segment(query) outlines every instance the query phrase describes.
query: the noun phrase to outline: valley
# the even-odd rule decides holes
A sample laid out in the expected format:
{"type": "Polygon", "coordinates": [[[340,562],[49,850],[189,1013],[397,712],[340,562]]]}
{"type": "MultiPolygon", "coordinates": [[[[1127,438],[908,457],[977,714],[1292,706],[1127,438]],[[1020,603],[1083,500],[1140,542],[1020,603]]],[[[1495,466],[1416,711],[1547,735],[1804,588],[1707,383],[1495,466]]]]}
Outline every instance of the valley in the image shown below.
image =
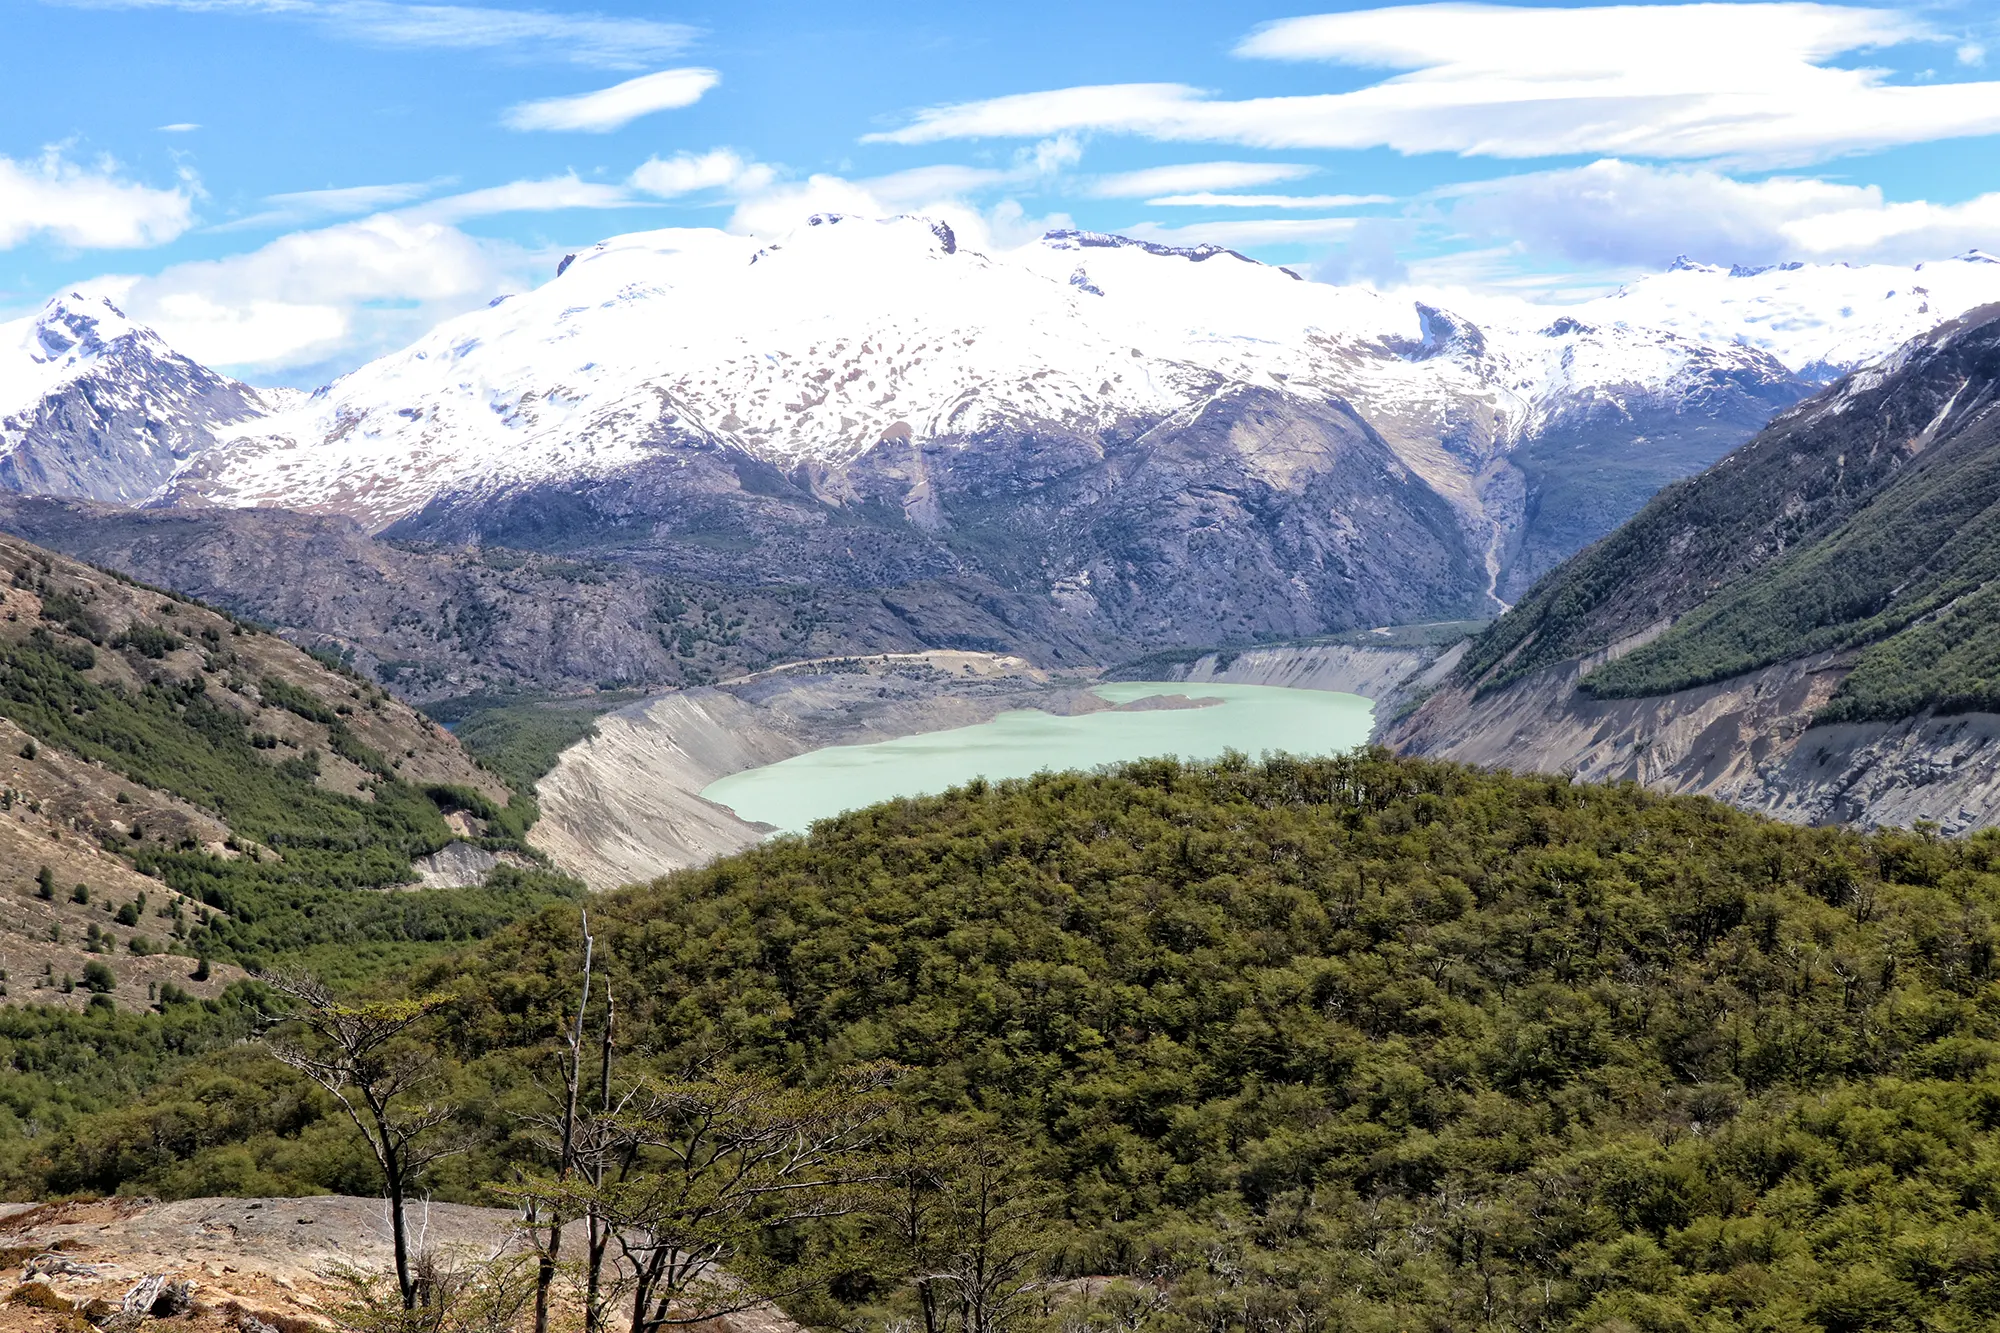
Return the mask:
{"type": "MultiPolygon", "coordinates": [[[[1848,1295],[1845,1205],[1796,1203],[1819,1167],[1747,1172],[1729,1154],[1802,1133],[1866,1172],[1874,1150],[1807,1105],[1899,1125],[1940,1104],[1951,1148],[1907,1168],[1944,1190],[1990,1138],[1973,1113],[1989,1026],[1969,996],[1990,971],[2000,728],[1989,611],[1996,333],[2000,267],[1977,254],[1916,270],[1676,268],[1565,312],[1461,311],[1302,281],[1228,251],[1062,231],[1004,256],[971,253],[941,224],[823,217],[776,244],[640,233],[578,255],[553,282],[458,321],[310,396],[255,390],[201,369],[110,308],[59,300],[22,330],[0,503],[0,669],[0,851],[18,907],[0,942],[0,1185],[18,1197],[147,1192],[248,1219],[241,1198],[374,1188],[337,1104],[269,1054],[316,1015],[389,1015],[464,1139],[422,1177],[440,1201],[490,1205],[547,1153],[513,1124],[543,1085],[585,903],[627,1055],[648,1077],[769,1078],[755,1098],[821,1095],[849,1062],[894,1061],[897,1139],[942,1194],[1001,1162],[1021,1251],[1090,1328],[1143,1301],[1175,1331],[1202,1326],[1204,1302],[1322,1298],[1348,1322],[1446,1327],[1479,1304],[1543,1326],[1613,1327],[1642,1309],[1789,1311],[1820,1326],[1875,1299],[1976,1321],[1977,1286],[1896,1274],[1848,1295]],[[1717,1261],[1690,1240],[1752,1211],[1815,1257],[1762,1269],[1754,1297],[1717,1296],[1717,1261]]],[[[819,1327],[901,1316],[913,1288],[862,1220],[816,1236],[846,1275],[798,1287],[784,1314],[819,1327]]],[[[211,1280],[274,1318],[334,1310],[324,1282],[236,1277],[211,1280]]],[[[1934,1223],[1877,1191],[1865,1205],[1914,1245],[1934,1223]]],[[[750,1240],[730,1260],[755,1275],[796,1258],[750,1240]]]]}
{"type": "Polygon", "coordinates": [[[1213,246],[1175,247],[1070,229],[991,255],[968,248],[940,221],[821,215],[772,243],[694,230],[629,234],[576,253],[550,281],[458,320],[310,395],[253,389],[203,370],[104,303],[66,296],[0,334],[0,452],[10,452],[4,525],[35,541],[252,615],[426,704],[472,695],[694,686],[809,657],[942,649],[1019,653],[1058,669],[1118,663],[1165,648],[1256,645],[1394,624],[1489,616],[1562,559],[1615,528],[1662,485],[1709,465],[1818,385],[2000,290],[2000,267],[1978,252],[1911,268],[1816,266],[1734,271],[1685,262],[1612,295],[1558,309],[1488,302],[1466,310],[1313,282],[1213,246]]]}
{"type": "Polygon", "coordinates": [[[20,0],[0,86],[0,1304],[0,1333],[1993,1333],[2000,1328],[2000,20],[2000,5],[1653,0],[1318,5],[588,5],[579,0],[20,0]]]}

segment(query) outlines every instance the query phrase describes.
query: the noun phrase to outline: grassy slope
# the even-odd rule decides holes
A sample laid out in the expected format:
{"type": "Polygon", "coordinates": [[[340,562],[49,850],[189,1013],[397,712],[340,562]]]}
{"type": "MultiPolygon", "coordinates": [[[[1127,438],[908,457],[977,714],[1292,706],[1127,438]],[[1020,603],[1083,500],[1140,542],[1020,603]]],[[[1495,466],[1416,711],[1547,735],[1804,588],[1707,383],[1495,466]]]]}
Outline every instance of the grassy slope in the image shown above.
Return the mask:
{"type": "Polygon", "coordinates": [[[427,707],[427,713],[450,726],[459,743],[518,792],[529,793],[554,766],[562,750],[594,734],[596,720],[605,713],[645,696],[640,692],[616,691],[577,697],[466,697],[427,707]]]}
{"type": "MultiPolygon", "coordinates": [[[[594,905],[591,917],[620,998],[621,1042],[670,1066],[697,1049],[800,1077],[845,1061],[888,1056],[911,1067],[904,1093],[922,1115],[982,1114],[1017,1139],[1023,1189],[1052,1186],[1062,1203],[1048,1233],[1058,1272],[1140,1274],[1168,1285],[1164,1330],[1504,1328],[1783,1329],[1984,1328],[2000,1317],[2000,841],[1794,829],[1700,801],[1368,756],[1192,768],[1154,761],[1100,776],[1057,775],[881,806],[594,905]]],[[[354,1164],[327,1120],[266,1072],[186,1070],[131,1107],[100,1113],[11,1158],[13,1189],[299,1189],[352,1180],[354,1164]]],[[[555,1029],[574,969],[575,917],[557,910],[412,983],[456,989],[454,1025],[483,1147],[454,1163],[440,1187],[465,1196],[509,1175],[526,1064],[555,1029]]],[[[898,1312],[900,1296],[836,1235],[840,1297],[801,1312],[848,1326],[898,1312]]]]}
{"type": "MultiPolygon", "coordinates": [[[[1883,490],[1831,532],[1719,592],[1660,639],[1591,675],[1587,688],[1603,696],[1656,694],[1727,677],[1822,650],[1872,645],[1830,706],[1831,715],[1845,719],[1905,716],[1928,705],[1957,710],[2000,707],[2000,430],[2000,420],[1987,415],[1930,448],[1883,490]]],[[[1989,392],[2000,382],[2000,356],[1981,385],[1989,392]]]]}

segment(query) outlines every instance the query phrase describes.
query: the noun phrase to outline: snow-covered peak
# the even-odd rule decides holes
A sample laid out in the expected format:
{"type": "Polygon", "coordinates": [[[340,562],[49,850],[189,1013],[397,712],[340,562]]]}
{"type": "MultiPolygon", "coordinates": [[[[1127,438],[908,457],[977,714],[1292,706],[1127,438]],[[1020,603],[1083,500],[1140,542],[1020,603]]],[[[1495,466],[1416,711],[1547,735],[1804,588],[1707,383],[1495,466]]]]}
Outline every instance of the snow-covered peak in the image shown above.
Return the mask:
{"type": "Polygon", "coordinates": [[[1412,304],[1372,292],[1304,283],[1279,270],[1219,252],[1106,242],[1075,232],[993,256],[963,248],[947,225],[921,217],[878,219],[820,215],[768,244],[711,230],[665,230],[612,238],[564,262],[560,275],[536,290],[446,323],[409,348],[357,370],[295,409],[248,429],[230,456],[201,462],[202,485],[238,502],[329,505],[391,520],[445,489],[615,468],[690,439],[727,443],[779,464],[841,465],[896,431],[918,441],[965,437],[1020,421],[1085,432],[1185,410],[1227,381],[1327,396],[1352,389],[1356,363],[1403,364],[1384,349],[1423,336],[1412,304]]]}
{"type": "Polygon", "coordinates": [[[27,408],[62,385],[87,372],[122,343],[149,342],[164,354],[166,346],[148,329],[135,323],[108,300],[70,292],[51,299],[32,315],[0,325],[0,418],[27,408]]]}
{"type": "Polygon", "coordinates": [[[1666,272],[1644,278],[1612,295],[1578,306],[1570,314],[1587,322],[1666,330],[1703,343],[1741,342],[1769,353],[1794,372],[1810,379],[1830,379],[1886,355],[1909,339],[1973,307],[2000,299],[2000,262],[1978,250],[1954,258],[1911,266],[1788,263],[1763,267],[1722,267],[1679,261],[1666,272]]]}
{"type": "MultiPolygon", "coordinates": [[[[1081,230],[1056,230],[1014,250],[979,253],[935,219],[817,215],[769,243],[699,228],[616,236],[568,258],[544,286],[443,324],[411,347],[363,367],[296,407],[239,429],[236,439],[189,466],[181,490],[228,502],[333,508],[388,523],[445,492],[612,471],[694,442],[728,445],[784,467],[842,468],[889,438],[960,447],[1000,428],[1100,434],[1193,411],[1217,394],[1247,387],[1354,406],[1432,484],[1455,494],[1467,470],[1568,409],[1602,403],[1633,410],[1724,375],[1782,381],[1787,372],[1754,346],[1606,317],[1566,318],[1528,307],[1490,317],[1362,287],[1311,283],[1218,246],[1171,246],[1081,230]]],[[[1722,272],[1690,269],[1667,277],[1715,282],[1722,272]]]]}

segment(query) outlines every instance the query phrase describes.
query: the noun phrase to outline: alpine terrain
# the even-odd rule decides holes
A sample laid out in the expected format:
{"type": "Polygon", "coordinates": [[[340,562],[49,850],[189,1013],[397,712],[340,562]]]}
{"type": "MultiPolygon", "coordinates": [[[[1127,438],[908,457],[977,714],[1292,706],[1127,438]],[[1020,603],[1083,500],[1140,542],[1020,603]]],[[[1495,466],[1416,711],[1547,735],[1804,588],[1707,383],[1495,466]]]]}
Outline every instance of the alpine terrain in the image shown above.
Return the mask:
{"type": "Polygon", "coordinates": [[[430,695],[488,687],[670,684],[815,653],[952,647],[1027,652],[1043,661],[1113,660],[1164,645],[1226,644],[1492,613],[1568,554],[1611,530],[1663,484],[1708,465],[1822,382],[1981,300],[2000,297],[2000,265],[1977,253],[1912,269],[1832,266],[1730,271],[1686,262],[1612,296],[1562,310],[1516,304],[1464,309],[1314,282],[1212,246],[1179,248],[1066,230],[1011,252],[979,254],[935,220],[819,215],[774,243],[697,229],[620,236],[567,259],[550,283],[455,321],[312,394],[255,391],[199,369],[101,303],[66,297],[8,330],[6,484],[22,493],[7,522],[36,539],[292,626],[430,695]],[[526,574],[500,599],[466,553],[496,547],[621,573],[583,609],[564,599],[577,581],[526,574]],[[567,664],[519,646],[566,618],[614,650],[567,664]],[[406,573],[425,612],[368,586],[403,587],[406,573]],[[698,627],[667,607],[711,607],[698,627]],[[334,568],[362,571],[356,593],[334,568]]]}

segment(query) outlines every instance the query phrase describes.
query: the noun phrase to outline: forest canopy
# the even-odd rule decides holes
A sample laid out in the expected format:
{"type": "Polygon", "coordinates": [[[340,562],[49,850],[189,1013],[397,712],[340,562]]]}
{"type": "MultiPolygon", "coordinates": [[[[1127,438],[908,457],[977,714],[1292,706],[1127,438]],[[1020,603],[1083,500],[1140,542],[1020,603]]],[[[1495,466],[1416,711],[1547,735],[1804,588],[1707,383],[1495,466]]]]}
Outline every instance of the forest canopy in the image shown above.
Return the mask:
{"type": "MultiPolygon", "coordinates": [[[[2000,1318],[2000,989],[1995,976],[2000,837],[1799,829],[1698,800],[1366,754],[1341,759],[1138,763],[1094,775],[1058,774],[884,804],[592,904],[592,922],[630,1060],[661,1071],[699,1066],[809,1085],[870,1061],[901,1068],[895,1096],[916,1121],[1005,1140],[1017,1197],[1031,1201],[1037,1258],[1052,1279],[1120,1274],[1160,1297],[1145,1318],[1163,1330],[1383,1328],[1772,1329],[1987,1328],[2000,1318]]],[[[349,1189],[365,1174],[322,1103],[238,1059],[214,1070],[186,1069],[127,1104],[71,1118],[62,1133],[7,1145],[14,1193],[349,1189]]],[[[441,1025],[479,1148],[436,1176],[439,1195],[483,1201],[536,1153],[513,1116],[562,1023],[580,955],[576,907],[560,905],[410,979],[412,993],[452,992],[441,1025]]],[[[858,1221],[787,1242],[817,1248],[830,1281],[795,1313],[843,1328],[907,1312],[908,1291],[858,1221]]]]}

